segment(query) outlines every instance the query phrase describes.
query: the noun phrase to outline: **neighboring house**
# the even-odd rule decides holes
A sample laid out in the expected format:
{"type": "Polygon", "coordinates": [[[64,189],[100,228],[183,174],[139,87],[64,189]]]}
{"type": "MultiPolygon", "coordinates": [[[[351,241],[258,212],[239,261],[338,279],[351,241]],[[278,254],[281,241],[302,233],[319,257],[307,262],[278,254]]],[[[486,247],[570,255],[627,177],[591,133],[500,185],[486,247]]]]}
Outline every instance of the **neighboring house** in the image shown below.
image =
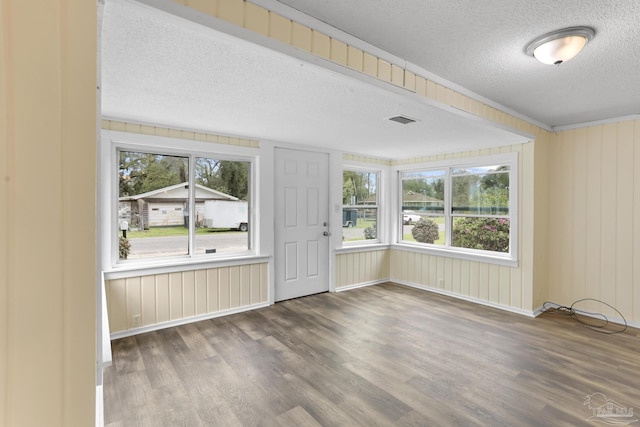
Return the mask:
{"type": "Polygon", "coordinates": [[[378,196],[375,194],[373,194],[365,199],[362,204],[363,205],[368,205],[373,206],[377,205],[378,201],[378,196]]]}
{"type": "Polygon", "coordinates": [[[425,210],[439,207],[443,209],[444,207],[444,201],[422,194],[411,191],[406,191],[403,196],[403,203],[402,210],[425,210]]]}
{"type": "MultiPolygon", "coordinates": [[[[144,230],[150,227],[186,225],[188,216],[187,202],[188,198],[188,186],[186,182],[133,196],[119,197],[118,222],[127,221],[130,229],[144,230]]],[[[235,201],[239,198],[197,184],[195,195],[196,224],[204,220],[204,206],[206,200],[228,200],[235,201]]]]}

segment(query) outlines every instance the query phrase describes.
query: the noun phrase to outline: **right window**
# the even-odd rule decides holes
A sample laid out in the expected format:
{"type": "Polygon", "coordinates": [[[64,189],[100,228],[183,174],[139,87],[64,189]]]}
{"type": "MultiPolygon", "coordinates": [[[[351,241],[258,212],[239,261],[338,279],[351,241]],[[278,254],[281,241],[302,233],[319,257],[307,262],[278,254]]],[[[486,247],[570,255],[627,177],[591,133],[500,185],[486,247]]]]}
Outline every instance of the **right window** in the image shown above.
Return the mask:
{"type": "Polygon", "coordinates": [[[438,163],[437,167],[399,171],[401,202],[399,242],[472,254],[497,256],[503,258],[515,258],[515,219],[517,168],[517,156],[513,154],[454,164],[438,163]]]}
{"type": "Polygon", "coordinates": [[[451,208],[452,226],[451,245],[456,247],[505,253],[509,253],[509,231],[510,227],[509,204],[509,165],[502,164],[467,168],[452,168],[451,177],[452,204],[451,208]]]}

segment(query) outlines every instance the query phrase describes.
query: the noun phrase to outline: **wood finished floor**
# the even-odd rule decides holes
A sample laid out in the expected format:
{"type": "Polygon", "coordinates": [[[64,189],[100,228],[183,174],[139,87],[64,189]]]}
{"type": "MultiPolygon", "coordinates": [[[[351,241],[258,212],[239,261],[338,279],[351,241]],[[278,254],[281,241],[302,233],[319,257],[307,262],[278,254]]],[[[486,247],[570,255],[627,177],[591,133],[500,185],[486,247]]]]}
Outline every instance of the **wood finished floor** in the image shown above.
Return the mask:
{"type": "MultiPolygon", "coordinates": [[[[640,331],[632,328],[618,335],[604,335],[588,330],[566,317],[546,314],[534,319],[394,284],[385,284],[333,294],[326,293],[279,303],[266,308],[113,341],[114,364],[105,373],[105,423],[107,427],[164,426],[591,426],[604,424],[587,420],[593,413],[583,404],[589,394],[600,393],[619,404],[640,413],[640,331]]],[[[596,394],[592,402],[600,403],[596,394]]]]}

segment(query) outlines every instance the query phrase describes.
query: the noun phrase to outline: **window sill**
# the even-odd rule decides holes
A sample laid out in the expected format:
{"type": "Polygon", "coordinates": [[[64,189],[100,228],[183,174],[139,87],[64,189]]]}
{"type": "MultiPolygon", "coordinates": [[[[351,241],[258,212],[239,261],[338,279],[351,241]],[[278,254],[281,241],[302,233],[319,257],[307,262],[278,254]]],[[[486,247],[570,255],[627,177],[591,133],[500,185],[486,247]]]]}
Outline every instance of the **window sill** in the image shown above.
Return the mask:
{"type": "Polygon", "coordinates": [[[509,257],[495,256],[466,252],[449,248],[429,247],[409,244],[397,243],[390,246],[394,249],[402,250],[411,252],[445,257],[498,265],[517,268],[519,264],[518,260],[509,257]]]}
{"type": "Polygon", "coordinates": [[[349,253],[364,252],[380,250],[391,248],[389,244],[377,242],[379,243],[365,244],[355,244],[347,246],[343,246],[335,249],[335,254],[349,253]]]}
{"type": "Polygon", "coordinates": [[[131,264],[116,266],[104,272],[105,280],[110,280],[131,277],[197,270],[233,266],[261,263],[267,262],[271,259],[271,255],[248,255],[232,257],[208,259],[166,260],[151,263],[131,264]]]}

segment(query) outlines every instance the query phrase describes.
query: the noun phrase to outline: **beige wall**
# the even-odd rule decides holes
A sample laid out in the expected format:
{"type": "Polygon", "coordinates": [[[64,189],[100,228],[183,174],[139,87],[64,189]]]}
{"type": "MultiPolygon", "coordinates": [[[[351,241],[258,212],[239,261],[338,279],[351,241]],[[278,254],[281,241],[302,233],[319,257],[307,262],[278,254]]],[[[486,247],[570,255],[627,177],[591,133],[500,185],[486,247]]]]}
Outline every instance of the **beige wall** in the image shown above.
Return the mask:
{"type": "Polygon", "coordinates": [[[255,140],[215,134],[176,129],[161,126],[153,125],[138,124],[113,120],[101,120],[101,129],[108,130],[133,133],[156,136],[199,141],[203,141],[221,144],[259,148],[259,142],[255,140]]]}
{"type": "Polygon", "coordinates": [[[390,276],[390,250],[385,249],[381,250],[369,250],[357,252],[342,253],[336,255],[336,275],[335,284],[336,290],[344,289],[360,285],[379,283],[389,280],[390,276]]]}
{"type": "Polygon", "coordinates": [[[549,276],[548,299],[566,305],[584,297],[600,299],[616,307],[629,320],[640,323],[640,120],[635,120],[560,132],[555,138],[549,149],[549,230],[548,263],[549,276]]]}
{"type": "Polygon", "coordinates": [[[530,276],[533,284],[533,309],[539,309],[548,298],[549,213],[549,149],[553,135],[545,131],[540,131],[534,144],[533,188],[525,187],[525,197],[533,197],[532,210],[526,210],[521,214],[526,218],[522,221],[526,224],[533,223],[533,229],[530,235],[532,239],[527,248],[533,251],[533,262],[524,268],[531,269],[524,273],[530,276]]]}
{"type": "Polygon", "coordinates": [[[44,1],[0,0],[0,117],[0,174],[2,178],[0,193],[0,396],[0,426],[91,426],[95,421],[96,253],[95,220],[96,178],[96,3],[84,0],[50,0],[44,1]],[[46,211],[47,224],[42,223],[43,207],[46,211]]]}
{"type": "Polygon", "coordinates": [[[391,261],[392,269],[392,280],[402,283],[417,285],[483,302],[518,310],[531,311],[531,288],[526,285],[527,278],[523,277],[523,269],[486,263],[405,251],[397,249],[392,251],[391,261]]]}
{"type": "MultiPolygon", "coordinates": [[[[9,221],[9,184],[7,178],[9,174],[9,138],[7,114],[9,108],[7,78],[8,66],[7,61],[7,45],[6,32],[2,30],[0,34],[0,158],[0,294],[0,426],[7,426],[7,397],[8,387],[7,380],[8,358],[8,334],[9,330],[8,323],[9,319],[8,312],[9,281],[8,260],[9,249],[8,244],[10,226],[9,221]]],[[[3,29],[7,22],[7,18],[5,2],[0,3],[0,21],[3,29]]]]}
{"type": "Polygon", "coordinates": [[[220,314],[254,306],[268,302],[268,263],[232,266],[123,278],[106,281],[106,289],[111,334],[141,327],[159,326],[173,322],[193,318],[213,317],[216,313],[220,314]],[[141,324],[137,326],[134,320],[139,315],[141,324]]]}

